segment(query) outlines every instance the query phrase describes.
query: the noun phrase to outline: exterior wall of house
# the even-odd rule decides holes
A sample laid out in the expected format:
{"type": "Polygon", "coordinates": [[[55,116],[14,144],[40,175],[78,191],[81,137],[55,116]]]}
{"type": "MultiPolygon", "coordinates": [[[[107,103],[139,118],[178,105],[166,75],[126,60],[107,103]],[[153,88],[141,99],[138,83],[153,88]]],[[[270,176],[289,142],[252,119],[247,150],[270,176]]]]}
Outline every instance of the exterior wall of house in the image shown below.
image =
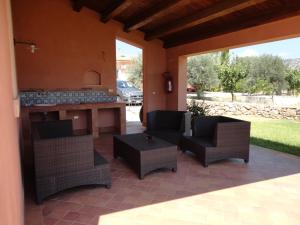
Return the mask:
{"type": "Polygon", "coordinates": [[[101,82],[103,86],[112,89],[115,94],[116,88],[116,51],[115,40],[116,38],[134,45],[143,49],[144,75],[144,97],[145,111],[149,111],[157,109],[164,109],[166,104],[166,96],[163,89],[163,78],[161,75],[166,69],[166,51],[159,40],[148,42],[144,41],[142,33],[137,31],[127,33],[123,32],[121,24],[111,21],[105,24],[99,21],[99,14],[84,7],[79,13],[72,10],[71,0],[12,0],[13,17],[14,27],[14,36],[17,41],[23,41],[25,40],[35,42],[38,48],[33,55],[27,45],[16,45],[16,57],[18,80],[18,85],[21,90],[34,88],[39,89],[76,88],[80,88],[84,87],[83,76],[85,72],[91,70],[101,73],[101,82]]]}
{"type": "Polygon", "coordinates": [[[0,128],[1,132],[0,145],[0,176],[1,180],[0,191],[0,224],[11,225],[20,225],[24,224],[23,217],[23,191],[21,177],[20,158],[19,154],[18,133],[16,113],[14,101],[15,94],[14,62],[13,42],[12,33],[10,7],[9,0],[0,0],[0,70],[0,128]]]}
{"type": "Polygon", "coordinates": [[[182,110],[186,109],[186,82],[187,76],[186,71],[182,68],[186,67],[186,58],[182,56],[186,56],[222,50],[224,49],[233,48],[256,44],[266,42],[296,37],[300,37],[300,16],[297,16],[247,29],[199,41],[167,49],[167,67],[169,71],[172,74],[174,82],[174,92],[167,96],[167,109],[178,109],[182,110]]]}

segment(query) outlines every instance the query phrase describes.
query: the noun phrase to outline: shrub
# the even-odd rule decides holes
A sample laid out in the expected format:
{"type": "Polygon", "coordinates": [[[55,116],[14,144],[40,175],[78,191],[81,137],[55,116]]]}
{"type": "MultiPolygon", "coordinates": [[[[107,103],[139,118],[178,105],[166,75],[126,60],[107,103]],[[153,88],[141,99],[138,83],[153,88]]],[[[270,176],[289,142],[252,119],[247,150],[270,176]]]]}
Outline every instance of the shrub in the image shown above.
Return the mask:
{"type": "Polygon", "coordinates": [[[194,100],[192,100],[190,104],[187,106],[187,110],[191,112],[192,120],[193,122],[194,120],[194,119],[200,116],[204,116],[208,115],[209,111],[209,109],[207,105],[206,105],[204,101],[200,102],[202,103],[197,102],[194,100]]]}

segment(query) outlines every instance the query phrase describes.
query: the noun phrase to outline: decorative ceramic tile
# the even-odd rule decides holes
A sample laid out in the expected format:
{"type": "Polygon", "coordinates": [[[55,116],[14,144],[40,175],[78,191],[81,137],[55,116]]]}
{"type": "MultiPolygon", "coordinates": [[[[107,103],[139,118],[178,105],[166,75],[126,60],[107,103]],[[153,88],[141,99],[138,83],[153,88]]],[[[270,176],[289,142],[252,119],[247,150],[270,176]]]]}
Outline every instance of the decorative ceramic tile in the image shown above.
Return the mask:
{"type": "Polygon", "coordinates": [[[81,90],[77,91],[45,91],[41,92],[33,91],[25,92],[21,92],[20,97],[21,95],[21,105],[24,106],[29,106],[37,104],[73,104],[90,103],[113,102],[117,100],[117,96],[111,96],[107,95],[107,93],[103,91],[91,90],[81,90]]]}

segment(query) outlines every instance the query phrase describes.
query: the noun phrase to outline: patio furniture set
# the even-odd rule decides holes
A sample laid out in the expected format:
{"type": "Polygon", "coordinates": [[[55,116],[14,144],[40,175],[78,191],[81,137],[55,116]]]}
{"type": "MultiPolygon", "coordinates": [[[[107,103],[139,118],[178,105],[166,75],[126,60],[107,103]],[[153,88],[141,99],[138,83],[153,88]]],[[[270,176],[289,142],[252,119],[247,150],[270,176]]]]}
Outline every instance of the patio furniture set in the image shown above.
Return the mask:
{"type": "MultiPolygon", "coordinates": [[[[150,172],[160,169],[170,169],[175,173],[177,170],[177,149],[183,152],[192,151],[206,168],[212,162],[230,158],[242,158],[247,164],[249,157],[250,122],[219,116],[214,116],[200,117],[192,121],[192,130],[191,127],[191,116],[189,112],[181,111],[154,111],[147,114],[147,130],[143,133],[120,135],[113,136],[113,151],[114,158],[122,157],[130,167],[132,167],[141,179],[150,172]]],[[[93,184],[103,185],[107,188],[111,188],[111,182],[110,167],[108,161],[93,149],[93,135],[73,136],[72,120],[62,120],[57,121],[38,122],[34,124],[33,141],[35,169],[36,192],[37,202],[41,203],[43,199],[57,192],[77,186],[93,184]]]]}

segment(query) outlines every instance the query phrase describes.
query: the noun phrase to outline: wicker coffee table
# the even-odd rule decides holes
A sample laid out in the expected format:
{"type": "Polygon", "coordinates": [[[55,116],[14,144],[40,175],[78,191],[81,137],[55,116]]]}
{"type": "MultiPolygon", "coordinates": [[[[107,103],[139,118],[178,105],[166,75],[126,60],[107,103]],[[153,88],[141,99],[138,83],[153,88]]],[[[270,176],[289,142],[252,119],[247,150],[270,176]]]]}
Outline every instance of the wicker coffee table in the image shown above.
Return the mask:
{"type": "Polygon", "coordinates": [[[157,169],[164,168],[170,169],[174,172],[178,171],[177,170],[177,146],[163,140],[154,137],[150,140],[147,139],[148,135],[141,133],[138,134],[116,135],[115,134],[113,143],[114,147],[114,158],[120,157],[124,158],[133,169],[137,172],[140,179],[143,179],[145,174],[157,169]]]}

